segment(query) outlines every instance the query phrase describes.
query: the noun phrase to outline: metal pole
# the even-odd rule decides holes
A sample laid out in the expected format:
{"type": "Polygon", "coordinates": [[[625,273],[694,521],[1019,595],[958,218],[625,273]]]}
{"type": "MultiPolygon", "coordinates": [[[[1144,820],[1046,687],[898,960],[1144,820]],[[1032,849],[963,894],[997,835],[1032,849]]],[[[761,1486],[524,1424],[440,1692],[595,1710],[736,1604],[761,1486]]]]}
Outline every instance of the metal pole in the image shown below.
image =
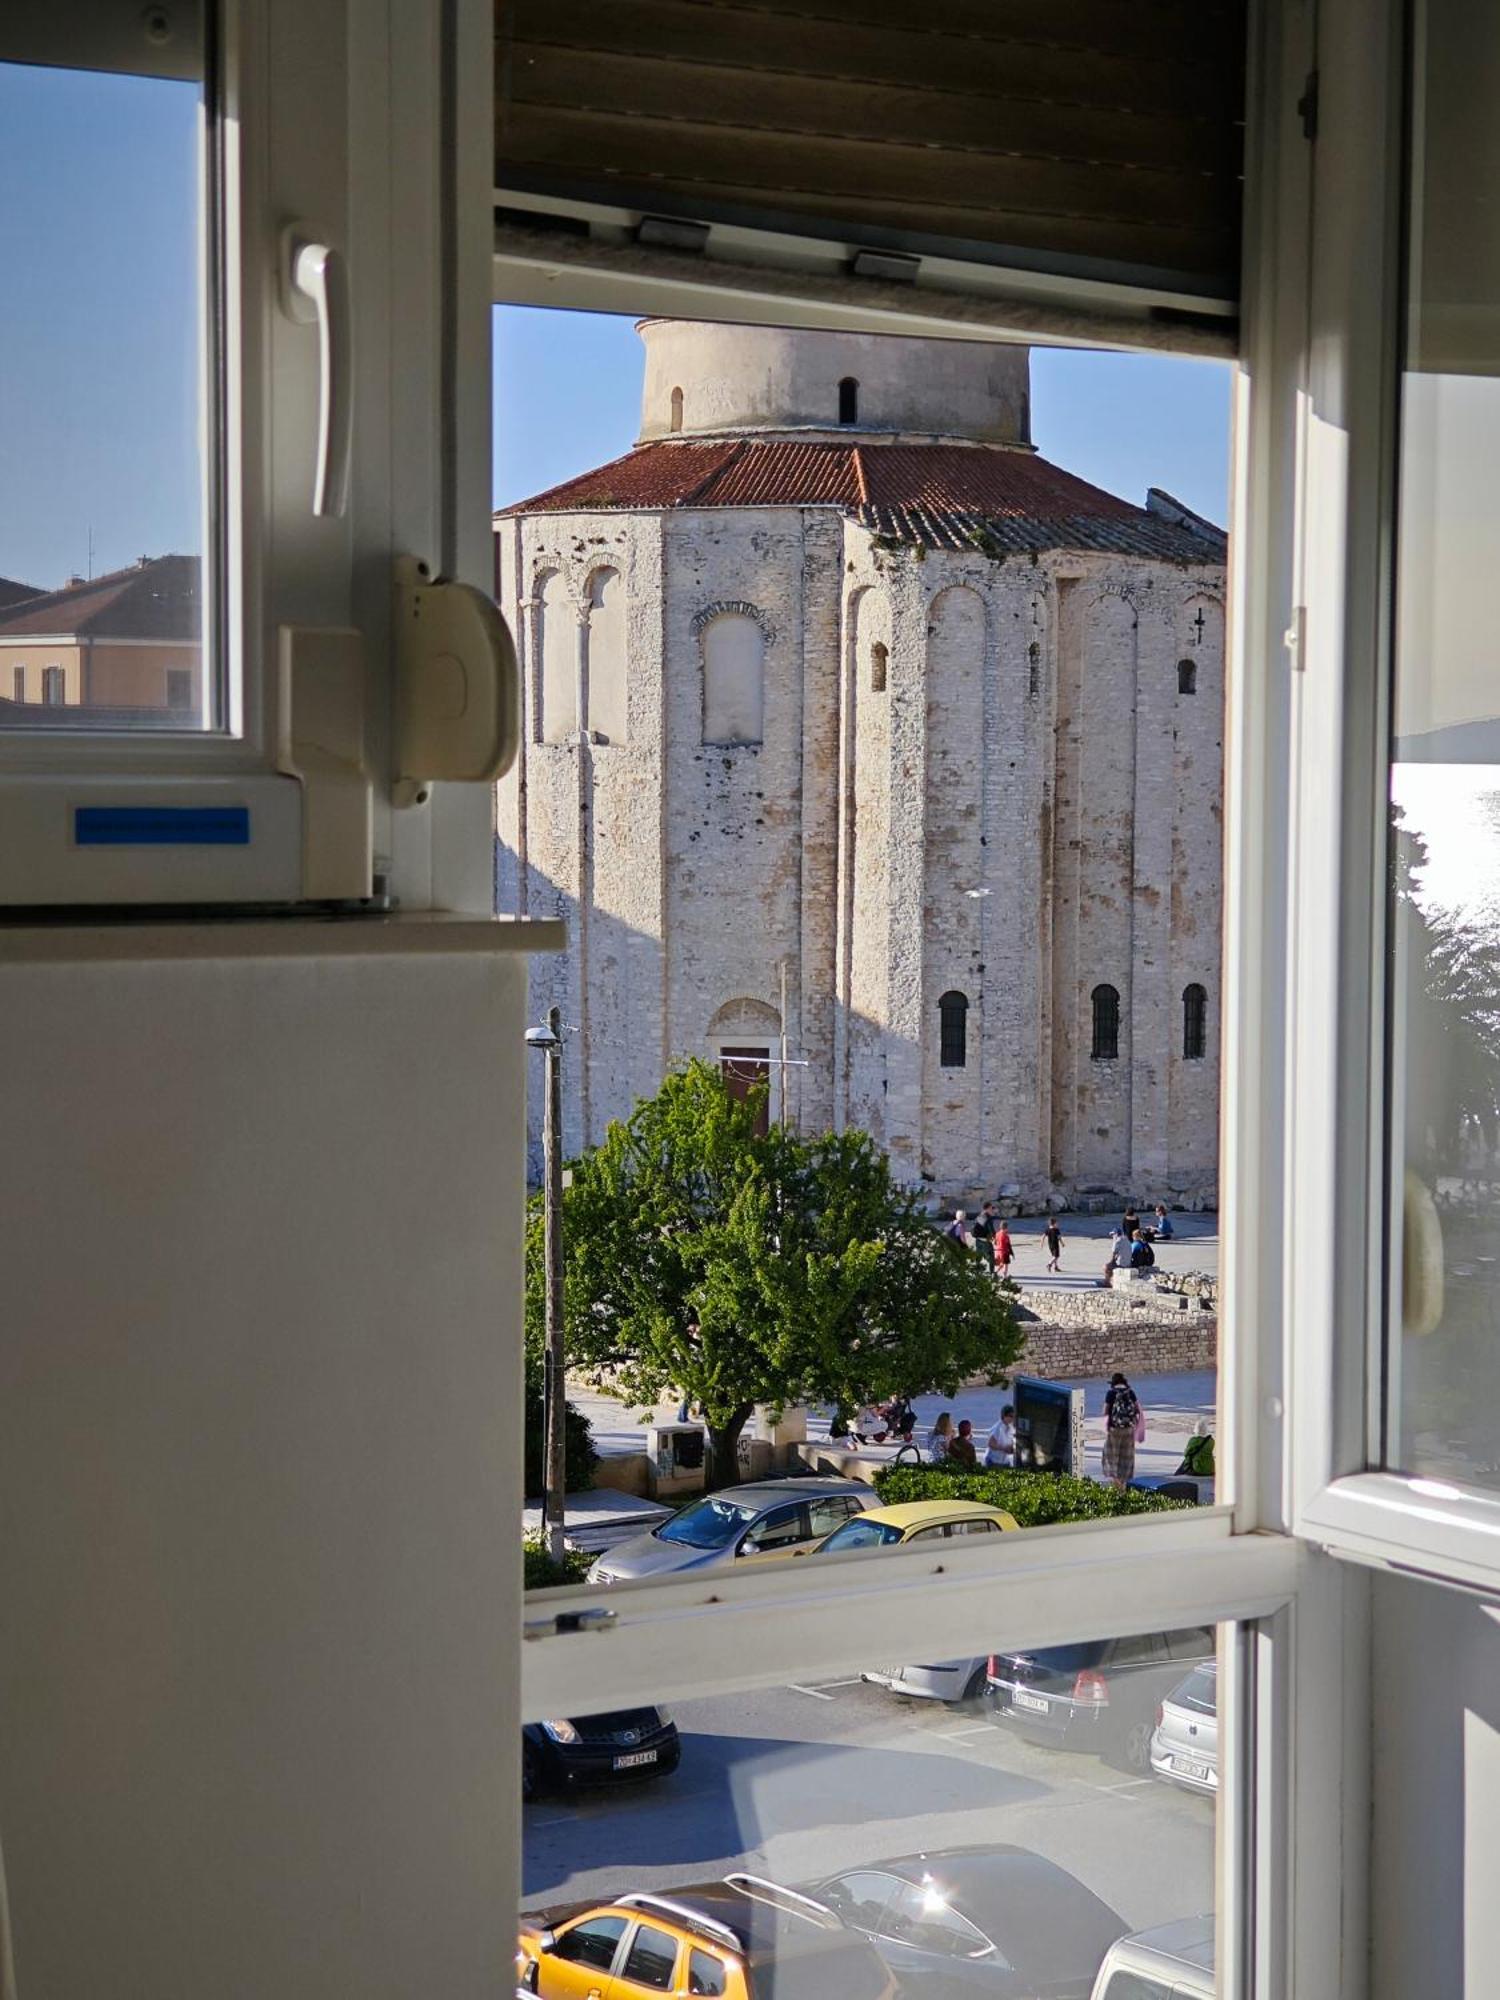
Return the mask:
{"type": "Polygon", "coordinates": [[[544,1237],[546,1342],[544,1368],[545,1402],[544,1539],[548,1555],[558,1563],[564,1556],[564,1501],[566,1481],[565,1377],[563,1323],[561,1072],[561,1019],[558,1007],[550,1008],[547,1019],[551,1040],[546,1049],[546,1109],[544,1123],[544,1237]]]}

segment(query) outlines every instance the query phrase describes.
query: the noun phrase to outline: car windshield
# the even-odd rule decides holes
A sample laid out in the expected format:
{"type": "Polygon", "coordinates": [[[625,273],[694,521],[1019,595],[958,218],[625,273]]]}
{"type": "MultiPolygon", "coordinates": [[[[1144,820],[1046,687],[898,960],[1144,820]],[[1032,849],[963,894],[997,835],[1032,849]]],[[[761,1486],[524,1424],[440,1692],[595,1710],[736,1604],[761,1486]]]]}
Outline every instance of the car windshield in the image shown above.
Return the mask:
{"type": "Polygon", "coordinates": [[[716,1496],[692,1504],[655,1531],[660,1539],[706,1550],[721,1549],[731,1544],[758,1516],[759,1511],[716,1496]]]}
{"type": "Polygon", "coordinates": [[[850,1520],[831,1534],[821,1546],[823,1552],[898,1543],[902,1537],[902,1530],[890,1524],[875,1522],[864,1516],[850,1520]]]}

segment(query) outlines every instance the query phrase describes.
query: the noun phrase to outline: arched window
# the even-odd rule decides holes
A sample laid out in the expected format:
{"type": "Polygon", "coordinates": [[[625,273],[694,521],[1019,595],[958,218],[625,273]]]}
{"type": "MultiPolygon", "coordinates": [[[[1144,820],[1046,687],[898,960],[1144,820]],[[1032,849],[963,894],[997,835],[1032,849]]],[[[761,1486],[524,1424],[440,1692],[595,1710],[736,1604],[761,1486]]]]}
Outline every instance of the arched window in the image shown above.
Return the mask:
{"type": "Polygon", "coordinates": [[[1178,690],[1180,694],[1194,694],[1196,690],[1196,662],[1188,658],[1182,658],[1178,664],[1178,690]]]}
{"type": "Polygon", "coordinates": [[[888,660],[888,649],[883,642],[877,641],[872,645],[870,660],[870,690],[875,693],[885,693],[887,686],[888,660]]]}
{"type": "Polygon", "coordinates": [[[969,1003],[965,995],[958,991],[949,991],[941,996],[938,1003],[940,1022],[940,1066],[946,1068],[961,1068],[966,1066],[966,1022],[969,1003]]]}
{"type": "Polygon", "coordinates": [[[1092,1044],[1091,1053],[1094,1060],[1116,1060],[1119,1052],[1120,999],[1117,989],[1106,983],[1092,989],[1092,1044]]]}
{"type": "Polygon", "coordinates": [[[680,432],[683,427],[684,398],[681,387],[673,387],[670,396],[670,430],[674,433],[680,432]]]}
{"type": "Polygon", "coordinates": [[[1206,990],[1201,984],[1191,983],[1183,990],[1183,1057],[1188,1060],[1202,1060],[1206,1054],[1206,990]]]}
{"type": "Polygon", "coordinates": [[[701,631],[703,666],[703,743],[708,744],[759,744],[764,738],[764,658],[765,636],[757,619],[741,611],[724,611],[710,618],[701,631]]]}
{"type": "Polygon", "coordinates": [[[859,385],[857,379],[852,377],[845,377],[840,380],[838,387],[839,411],[839,423],[849,425],[858,423],[858,395],[859,385]]]}

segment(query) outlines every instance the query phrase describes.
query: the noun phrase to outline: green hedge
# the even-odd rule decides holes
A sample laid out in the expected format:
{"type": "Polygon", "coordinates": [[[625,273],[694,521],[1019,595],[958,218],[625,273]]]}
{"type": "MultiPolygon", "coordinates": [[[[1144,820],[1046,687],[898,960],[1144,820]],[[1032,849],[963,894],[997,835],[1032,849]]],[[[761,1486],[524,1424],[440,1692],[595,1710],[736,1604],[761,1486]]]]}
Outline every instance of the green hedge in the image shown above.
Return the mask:
{"type": "Polygon", "coordinates": [[[561,1564],[554,1563],[539,1540],[527,1539],[523,1541],[524,1582],[526,1590],[583,1581],[593,1560],[586,1552],[566,1549],[561,1564]]]}
{"type": "Polygon", "coordinates": [[[874,1473],[874,1484],[885,1506],[934,1499],[958,1499],[985,1503],[1009,1511],[1021,1527],[1173,1510],[1195,1504],[1152,1492],[1122,1491],[1084,1478],[995,1469],[957,1472],[938,1466],[888,1466],[874,1473]]]}

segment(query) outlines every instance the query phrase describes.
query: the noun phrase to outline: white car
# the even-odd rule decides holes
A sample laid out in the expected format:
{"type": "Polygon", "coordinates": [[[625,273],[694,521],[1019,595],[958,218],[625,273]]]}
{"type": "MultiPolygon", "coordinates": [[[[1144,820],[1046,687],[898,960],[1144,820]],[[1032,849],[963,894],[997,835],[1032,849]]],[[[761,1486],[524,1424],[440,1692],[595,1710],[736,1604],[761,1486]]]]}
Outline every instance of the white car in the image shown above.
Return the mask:
{"type": "Polygon", "coordinates": [[[879,1667],[862,1671],[862,1680],[911,1697],[948,1703],[977,1699],[983,1694],[986,1683],[987,1656],[942,1663],[879,1667]]]}
{"type": "Polygon", "coordinates": [[[1119,1939],[1108,1948],[1091,1991],[1090,2000],[1215,2000],[1215,1921],[1211,1914],[1166,1924],[1119,1939]]]}
{"type": "Polygon", "coordinates": [[[1216,1663],[1204,1660],[1160,1703],[1149,1752],[1151,1769],[1156,1776],[1188,1790],[1214,1797],[1218,1789],[1218,1735],[1216,1693],[1216,1663]]]}

